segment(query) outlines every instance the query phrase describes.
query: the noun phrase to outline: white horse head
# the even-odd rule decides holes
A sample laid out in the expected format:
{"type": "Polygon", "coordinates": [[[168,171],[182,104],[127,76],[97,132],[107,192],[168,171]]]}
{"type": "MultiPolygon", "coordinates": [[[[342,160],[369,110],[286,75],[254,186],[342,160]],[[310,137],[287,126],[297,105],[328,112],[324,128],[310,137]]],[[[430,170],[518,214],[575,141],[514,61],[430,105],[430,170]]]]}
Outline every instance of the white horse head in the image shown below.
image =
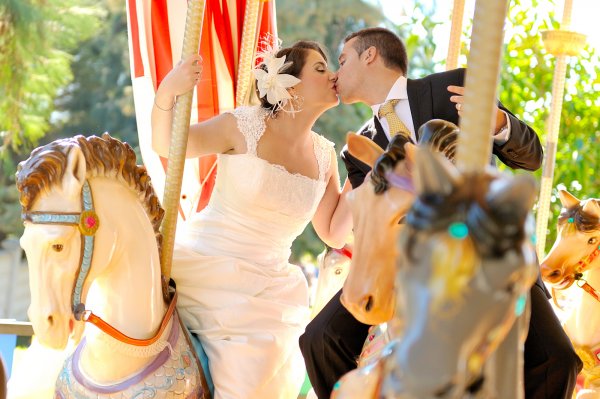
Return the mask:
{"type": "Polygon", "coordinates": [[[541,264],[541,273],[544,280],[556,288],[568,288],[581,273],[600,267],[600,218],[600,208],[599,201],[594,198],[581,201],[565,190],[559,190],[559,196],[563,209],[558,220],[558,235],[550,251],[543,260],[541,264]]]}
{"type": "Polygon", "coordinates": [[[124,380],[141,373],[162,356],[169,358],[171,349],[179,350],[188,360],[185,366],[194,382],[187,391],[200,392],[201,374],[176,317],[172,317],[176,296],[171,299],[161,278],[159,251],[160,234],[158,230],[163,214],[145,169],[136,165],[132,148],[105,134],[102,138],[81,136],[56,141],[34,151],[29,159],[18,165],[17,180],[26,228],[20,241],[28,259],[32,301],[28,312],[35,331],[41,342],[53,348],[64,348],[71,337],[79,342],[84,330],[84,322],[88,321],[98,328],[89,326],[72,359],[67,360],[58,385],[71,389],[72,375],[89,378],[88,385],[98,388],[116,381],[115,389],[125,386],[124,380]]]}
{"type": "MultiPolygon", "coordinates": [[[[582,374],[585,380],[584,386],[590,390],[581,390],[576,398],[598,397],[600,385],[597,381],[597,376],[600,371],[600,362],[596,354],[600,348],[600,278],[600,200],[592,198],[580,200],[565,190],[559,190],[559,197],[563,208],[558,219],[557,237],[550,251],[542,261],[541,266],[542,278],[555,289],[566,289],[575,283],[584,290],[580,294],[572,310],[565,319],[563,326],[584,364],[582,374]]],[[[573,294],[573,288],[567,292],[573,294]]]]}

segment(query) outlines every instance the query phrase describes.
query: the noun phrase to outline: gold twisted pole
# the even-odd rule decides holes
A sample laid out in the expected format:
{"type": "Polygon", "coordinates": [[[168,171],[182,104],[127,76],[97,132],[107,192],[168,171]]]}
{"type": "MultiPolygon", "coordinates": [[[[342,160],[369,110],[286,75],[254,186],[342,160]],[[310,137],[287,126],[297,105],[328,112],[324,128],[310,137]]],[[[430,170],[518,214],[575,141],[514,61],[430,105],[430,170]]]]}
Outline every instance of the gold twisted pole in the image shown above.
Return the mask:
{"type": "Polygon", "coordinates": [[[446,62],[446,70],[456,69],[458,66],[458,60],[460,53],[461,37],[463,22],[465,4],[465,0],[454,0],[452,12],[451,28],[450,35],[449,44],[446,62]]]}
{"type": "Polygon", "coordinates": [[[479,0],[476,4],[473,29],[468,64],[468,72],[466,76],[464,108],[460,123],[461,133],[458,137],[456,160],[456,164],[463,172],[472,173],[483,172],[490,160],[492,147],[492,137],[491,132],[495,124],[496,93],[498,84],[503,37],[503,27],[507,11],[507,1],[493,0],[479,0]]]}
{"type": "MultiPolygon", "coordinates": [[[[173,112],[172,133],[171,137],[163,203],[165,210],[165,216],[161,228],[163,239],[161,255],[161,266],[163,274],[168,281],[171,270],[180,195],[190,121],[193,90],[178,97],[173,112]]],[[[188,4],[181,60],[198,53],[205,5],[205,0],[189,0],[188,4]]]]}
{"type": "Polygon", "coordinates": [[[248,105],[250,96],[250,89],[252,76],[251,74],[257,42],[257,36],[260,7],[261,0],[247,0],[245,10],[241,44],[240,53],[238,64],[238,72],[236,92],[236,106],[248,105]]]}
{"type": "Polygon", "coordinates": [[[551,110],[548,121],[548,132],[546,138],[545,156],[536,219],[536,248],[539,259],[543,259],[545,255],[545,248],[551,195],[553,184],[553,178],[562,107],[564,94],[567,60],[568,55],[577,55],[585,42],[585,35],[569,31],[572,11],[572,0],[565,0],[561,25],[561,30],[547,31],[542,33],[544,44],[548,52],[556,56],[551,103],[551,110]]]}

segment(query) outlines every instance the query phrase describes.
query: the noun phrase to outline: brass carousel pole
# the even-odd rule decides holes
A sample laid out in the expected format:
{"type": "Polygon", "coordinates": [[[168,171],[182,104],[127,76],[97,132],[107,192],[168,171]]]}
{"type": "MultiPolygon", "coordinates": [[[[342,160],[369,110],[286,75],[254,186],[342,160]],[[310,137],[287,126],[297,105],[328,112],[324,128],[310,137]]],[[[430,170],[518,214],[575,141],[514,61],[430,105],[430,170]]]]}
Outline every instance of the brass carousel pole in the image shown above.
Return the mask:
{"type": "Polygon", "coordinates": [[[546,139],[545,155],[537,213],[536,232],[537,241],[536,246],[538,256],[541,260],[545,255],[545,247],[549,214],[550,200],[553,183],[553,178],[557,145],[559,132],[564,91],[567,61],[567,57],[577,55],[585,43],[585,35],[578,33],[569,30],[572,10],[572,0],[565,0],[561,25],[561,29],[541,32],[546,50],[556,56],[551,105],[551,110],[548,121],[548,131],[546,139]]]}
{"type": "MultiPolygon", "coordinates": [[[[165,216],[161,228],[163,239],[161,254],[161,270],[168,282],[171,271],[175,235],[179,206],[179,200],[181,189],[184,164],[190,123],[193,90],[185,94],[178,96],[173,112],[172,133],[170,145],[163,203],[165,210],[165,216]]],[[[205,0],[189,0],[188,5],[183,45],[181,58],[182,60],[194,54],[198,54],[205,4],[205,0]]]]}
{"type": "MultiPolygon", "coordinates": [[[[495,125],[497,93],[503,44],[503,29],[509,3],[505,0],[478,0],[476,4],[465,85],[464,107],[460,122],[460,133],[457,140],[456,165],[467,175],[484,173],[492,154],[492,137],[490,133],[495,125]]],[[[527,328],[529,317],[528,309],[522,316],[518,318],[503,342],[492,353],[492,360],[486,363],[486,375],[489,379],[490,393],[493,397],[523,399],[524,393],[522,378],[523,368],[523,343],[520,339],[523,330],[527,328]]],[[[477,372],[481,371],[481,365],[476,362],[468,361],[466,366],[477,372]]]]}
{"type": "Polygon", "coordinates": [[[493,0],[480,0],[476,2],[473,30],[471,37],[470,53],[468,59],[468,72],[466,76],[465,87],[464,106],[460,123],[461,133],[458,137],[456,160],[456,164],[464,173],[483,173],[491,157],[492,145],[492,138],[489,132],[493,130],[495,123],[496,94],[499,76],[503,37],[503,28],[507,10],[507,1],[493,0]]]}
{"type": "Polygon", "coordinates": [[[458,66],[458,61],[460,53],[461,37],[463,22],[465,4],[465,0],[454,0],[452,12],[451,29],[446,64],[446,70],[456,69],[458,66]]]}

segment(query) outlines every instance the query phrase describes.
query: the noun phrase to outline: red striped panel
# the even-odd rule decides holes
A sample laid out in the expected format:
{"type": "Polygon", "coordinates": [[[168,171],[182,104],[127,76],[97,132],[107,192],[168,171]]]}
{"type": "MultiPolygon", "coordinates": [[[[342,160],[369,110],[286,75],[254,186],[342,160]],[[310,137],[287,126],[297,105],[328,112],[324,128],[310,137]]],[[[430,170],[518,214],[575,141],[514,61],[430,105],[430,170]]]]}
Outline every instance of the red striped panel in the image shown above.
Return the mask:
{"type": "Polygon", "coordinates": [[[139,37],[139,30],[137,10],[136,0],[128,0],[129,14],[129,24],[131,31],[132,44],[134,69],[134,78],[144,76],[144,68],[142,60],[141,53],[139,37]]]}
{"type": "Polygon", "coordinates": [[[205,1],[205,13],[201,36],[200,53],[203,59],[203,67],[202,78],[197,87],[197,95],[198,93],[197,103],[198,121],[202,121],[219,114],[218,99],[217,77],[212,45],[213,36],[212,25],[215,23],[213,10],[215,6],[216,1],[205,1]]]}
{"type": "Polygon", "coordinates": [[[154,52],[154,56],[156,67],[156,72],[155,91],[164,77],[173,67],[168,18],[167,0],[151,0],[151,7],[152,39],[154,52]]]}
{"type": "Polygon", "coordinates": [[[260,23],[259,28],[260,36],[258,37],[263,37],[266,33],[270,33],[273,37],[277,38],[277,31],[275,9],[275,0],[265,0],[262,4],[262,13],[260,17],[260,23]]]}
{"type": "Polygon", "coordinates": [[[231,26],[227,3],[225,0],[222,4],[223,8],[217,7],[213,7],[213,21],[215,22],[214,26],[226,62],[231,81],[235,80],[234,72],[233,47],[231,26]]]}

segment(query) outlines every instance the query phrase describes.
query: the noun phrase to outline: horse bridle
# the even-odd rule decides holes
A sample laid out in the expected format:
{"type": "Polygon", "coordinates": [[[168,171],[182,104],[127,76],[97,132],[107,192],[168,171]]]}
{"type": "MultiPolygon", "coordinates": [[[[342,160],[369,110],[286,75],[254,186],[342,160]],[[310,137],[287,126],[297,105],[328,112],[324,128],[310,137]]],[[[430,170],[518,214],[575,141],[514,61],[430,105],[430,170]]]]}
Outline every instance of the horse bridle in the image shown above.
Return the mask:
{"type": "Polygon", "coordinates": [[[583,277],[583,272],[585,272],[589,266],[595,259],[600,253],[600,245],[598,245],[590,254],[578,261],[577,266],[575,270],[574,280],[576,281],[577,286],[581,288],[593,297],[598,301],[600,301],[600,292],[590,285],[583,277]]]}
{"type": "Polygon", "coordinates": [[[83,183],[81,194],[82,212],[22,212],[22,220],[35,224],[43,224],[77,226],[81,236],[81,250],[80,261],[72,292],[71,306],[74,317],[79,321],[90,322],[109,335],[118,340],[125,343],[138,346],[148,346],[157,341],[161,336],[167,326],[175,308],[177,297],[176,291],[173,292],[167,311],[155,336],[148,339],[137,339],[127,336],[95,314],[90,310],[86,310],[85,304],[81,302],[83,288],[91,267],[96,233],[100,225],[100,220],[94,209],[92,191],[87,180],[83,183]]]}
{"type": "Polygon", "coordinates": [[[90,270],[94,247],[94,240],[95,234],[99,226],[99,219],[94,210],[92,192],[86,179],[83,185],[81,195],[82,206],[83,210],[81,213],[61,212],[22,212],[22,220],[35,224],[52,224],[77,226],[81,236],[81,241],[82,247],[79,266],[72,292],[72,310],[76,320],[81,320],[86,307],[81,301],[82,290],[90,270]]]}

